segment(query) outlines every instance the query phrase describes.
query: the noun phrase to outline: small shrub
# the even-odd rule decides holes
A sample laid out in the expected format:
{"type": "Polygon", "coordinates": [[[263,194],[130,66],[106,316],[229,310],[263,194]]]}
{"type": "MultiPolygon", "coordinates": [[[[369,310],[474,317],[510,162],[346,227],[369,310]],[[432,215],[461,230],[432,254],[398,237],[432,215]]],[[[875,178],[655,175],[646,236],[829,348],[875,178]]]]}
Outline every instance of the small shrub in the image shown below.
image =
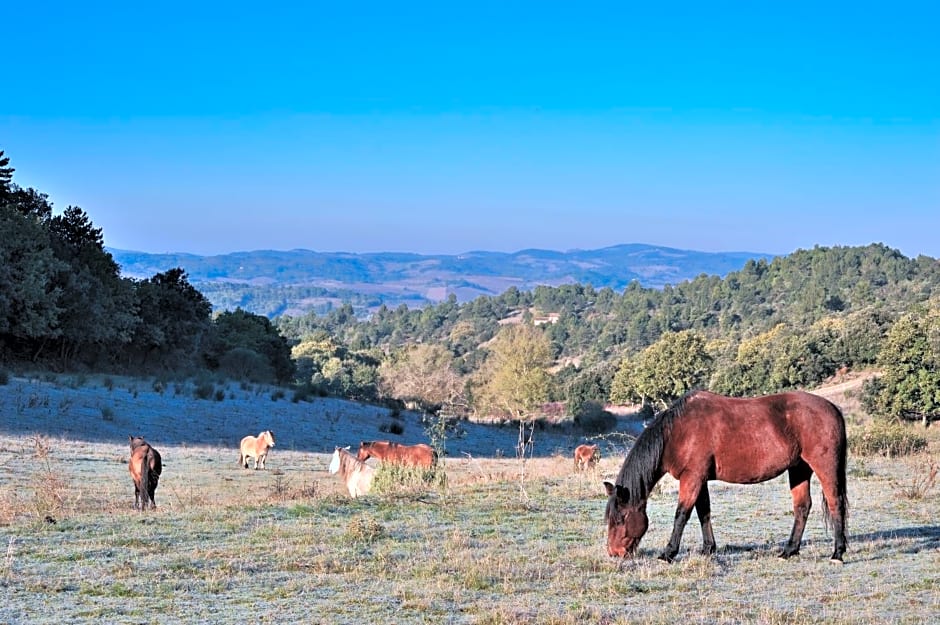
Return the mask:
{"type": "Polygon", "coordinates": [[[284,389],[277,389],[272,392],[271,396],[271,400],[276,402],[281,399],[284,399],[286,395],[284,389]]]}
{"type": "Polygon", "coordinates": [[[42,435],[37,434],[30,438],[33,448],[33,454],[36,459],[44,459],[48,457],[51,450],[51,445],[48,438],[42,435]]]}
{"type": "Polygon", "coordinates": [[[379,425],[379,430],[384,433],[388,433],[398,435],[404,434],[404,427],[401,423],[395,422],[387,422],[379,425]]]}
{"type": "Polygon", "coordinates": [[[309,381],[296,387],[294,391],[292,399],[293,403],[297,403],[301,401],[310,401],[311,398],[320,396],[320,389],[309,381]]]}
{"type": "Polygon", "coordinates": [[[113,378],[109,377],[105,377],[102,382],[103,386],[109,391],[113,391],[114,386],[115,384],[113,378]]]}
{"type": "Polygon", "coordinates": [[[10,375],[8,371],[4,369],[0,369],[0,386],[4,386],[8,384],[10,379],[10,375]]]}
{"type": "Polygon", "coordinates": [[[109,406],[105,406],[101,408],[101,414],[102,420],[109,422],[113,422],[115,417],[115,413],[114,409],[109,406]]]}
{"type": "Polygon", "coordinates": [[[392,463],[383,463],[378,468],[373,479],[372,492],[385,496],[400,495],[407,496],[425,492],[429,488],[435,488],[442,489],[446,484],[446,474],[441,463],[429,469],[392,463]]]}
{"type": "Polygon", "coordinates": [[[377,521],[370,517],[359,516],[351,519],[346,528],[346,538],[352,542],[357,543],[371,543],[382,537],[385,532],[385,528],[377,521]]]}
{"type": "Polygon", "coordinates": [[[225,398],[225,390],[221,388],[215,390],[214,397],[215,401],[220,402],[224,400],[225,398]]]}
{"type": "Polygon", "coordinates": [[[908,499],[917,500],[923,499],[930,490],[936,485],[938,474],[938,465],[932,458],[928,463],[923,473],[914,475],[908,485],[901,490],[901,495],[908,499]]]}
{"type": "Polygon", "coordinates": [[[195,386],[193,393],[196,398],[206,400],[212,398],[215,391],[214,383],[209,382],[201,382],[195,386]]]}
{"type": "Polygon", "coordinates": [[[926,449],[928,441],[924,436],[913,433],[909,428],[897,423],[876,423],[860,433],[849,438],[849,447],[854,454],[863,455],[881,455],[889,458],[910,455],[926,449]]]}

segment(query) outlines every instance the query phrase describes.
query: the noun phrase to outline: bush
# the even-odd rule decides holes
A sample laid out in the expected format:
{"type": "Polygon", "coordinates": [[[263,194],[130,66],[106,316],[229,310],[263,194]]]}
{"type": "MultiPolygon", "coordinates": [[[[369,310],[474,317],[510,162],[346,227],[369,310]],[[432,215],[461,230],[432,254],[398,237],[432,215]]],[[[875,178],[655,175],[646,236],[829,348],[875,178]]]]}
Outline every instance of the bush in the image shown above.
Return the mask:
{"type": "Polygon", "coordinates": [[[863,455],[881,455],[887,457],[894,457],[910,455],[926,449],[927,445],[926,437],[913,433],[910,428],[898,423],[876,423],[858,434],[849,437],[849,448],[854,454],[863,455]]]}
{"type": "Polygon", "coordinates": [[[10,375],[8,371],[4,369],[0,369],[0,387],[8,384],[10,379],[10,375]]]}
{"type": "Polygon", "coordinates": [[[590,400],[582,403],[579,413],[575,417],[575,423],[579,425],[585,433],[592,434],[598,434],[608,432],[616,426],[616,417],[611,413],[605,410],[603,404],[594,400],[590,400]]]}
{"type": "Polygon", "coordinates": [[[357,516],[351,519],[347,525],[346,532],[346,538],[353,543],[371,543],[382,537],[385,533],[385,528],[377,521],[370,517],[357,516]]]}
{"type": "Polygon", "coordinates": [[[251,382],[262,383],[274,382],[275,377],[274,370],[265,357],[250,349],[239,347],[230,350],[222,355],[219,359],[218,371],[228,377],[238,380],[246,380],[251,382]]]}
{"type": "Polygon", "coordinates": [[[442,488],[446,481],[446,475],[441,462],[435,467],[428,469],[391,463],[382,463],[376,471],[372,486],[372,491],[380,495],[399,495],[420,494],[430,487],[442,488]]]}
{"type": "Polygon", "coordinates": [[[214,396],[215,387],[212,382],[200,382],[195,387],[193,393],[196,398],[206,400],[214,396]]]}
{"type": "Polygon", "coordinates": [[[404,427],[401,423],[395,422],[387,422],[380,425],[379,430],[384,433],[388,433],[398,435],[404,434],[404,427]]]}

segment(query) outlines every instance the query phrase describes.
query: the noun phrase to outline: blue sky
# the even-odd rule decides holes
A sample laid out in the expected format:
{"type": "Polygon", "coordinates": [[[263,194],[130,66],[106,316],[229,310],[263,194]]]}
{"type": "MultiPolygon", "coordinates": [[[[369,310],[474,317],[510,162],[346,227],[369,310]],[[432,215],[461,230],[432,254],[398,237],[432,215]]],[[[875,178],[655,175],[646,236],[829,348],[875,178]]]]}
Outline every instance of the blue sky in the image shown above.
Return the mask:
{"type": "Polygon", "coordinates": [[[750,251],[780,254],[818,246],[884,243],[907,254],[940,257],[940,8],[936,2],[848,3],[791,2],[599,3],[545,2],[399,3],[59,3],[37,1],[4,7],[4,86],[0,100],[0,145],[16,169],[14,181],[48,193],[57,210],[78,204],[104,232],[107,246],[153,252],[180,251],[207,254],[256,249],[457,253],[471,250],[568,249],[642,242],[705,251],[750,251]]]}

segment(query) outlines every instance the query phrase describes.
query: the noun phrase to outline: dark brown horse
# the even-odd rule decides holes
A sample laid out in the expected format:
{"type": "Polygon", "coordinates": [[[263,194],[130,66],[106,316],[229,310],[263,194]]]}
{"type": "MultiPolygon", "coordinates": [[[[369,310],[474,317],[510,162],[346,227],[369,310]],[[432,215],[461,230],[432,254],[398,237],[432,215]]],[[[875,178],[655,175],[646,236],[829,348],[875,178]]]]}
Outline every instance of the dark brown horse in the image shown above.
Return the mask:
{"type": "Polygon", "coordinates": [[[429,445],[421,443],[413,445],[403,445],[395,442],[385,441],[362,441],[356,458],[363,462],[372,456],[385,462],[425,468],[430,468],[434,466],[437,460],[437,452],[429,445]]]}
{"type": "Polygon", "coordinates": [[[129,436],[131,454],[128,465],[130,474],[134,482],[135,488],[135,508],[143,510],[148,506],[152,509],[156,507],[154,496],[162,470],[162,461],[160,453],[141,437],[129,436]]]}
{"type": "Polygon", "coordinates": [[[731,398],[698,390],[687,395],[659,414],[640,435],[624,461],[615,484],[604,482],[609,497],[605,513],[608,528],[607,547],[609,555],[623,557],[634,553],[648,526],[646,503],[653,487],[667,472],[679,481],[678,503],[672,535],[660,558],[671,562],[678,552],[681,535],[694,507],[701,523],[704,553],[715,553],[716,547],[710,516],[709,479],[746,485],[763,482],[788,471],[795,521],[789,538],[779,555],[784,559],[797,554],[811,505],[810,478],[815,471],[822,486],[824,519],[834,527],[834,551],[830,559],[840,562],[846,549],[845,531],[848,508],[846,478],[846,432],[841,410],[826,399],[804,392],[791,392],[749,399],[731,398]]]}

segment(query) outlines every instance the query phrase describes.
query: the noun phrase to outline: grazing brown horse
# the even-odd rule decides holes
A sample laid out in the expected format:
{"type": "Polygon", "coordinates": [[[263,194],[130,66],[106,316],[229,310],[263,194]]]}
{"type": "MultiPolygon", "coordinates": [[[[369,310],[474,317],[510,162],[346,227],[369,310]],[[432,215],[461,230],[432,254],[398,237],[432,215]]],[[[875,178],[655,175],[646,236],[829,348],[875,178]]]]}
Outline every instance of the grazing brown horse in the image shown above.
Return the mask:
{"type": "Polygon", "coordinates": [[[574,465],[576,470],[584,470],[596,466],[600,456],[597,444],[582,444],[577,446],[574,452],[574,465]]]}
{"type": "Polygon", "coordinates": [[[429,445],[421,443],[413,445],[403,445],[395,442],[385,441],[362,441],[357,456],[360,461],[364,461],[371,457],[384,461],[410,466],[429,468],[433,467],[437,460],[437,452],[429,445]]]}
{"type": "Polygon", "coordinates": [[[717,551],[710,518],[709,480],[751,485],[769,480],[787,471],[793,503],[794,522],[790,537],[779,555],[784,559],[797,554],[811,505],[810,478],[815,471],[823,489],[823,519],[834,527],[833,561],[841,562],[846,548],[846,524],[848,508],[846,478],[846,436],[844,418],[839,408],[824,398],[804,392],[790,392],[754,398],[730,398],[701,390],[686,395],[660,414],[643,430],[625,459],[615,484],[603,482],[609,497],[605,513],[608,528],[607,549],[610,556],[623,557],[634,553],[649,524],[645,505],[653,487],[667,472],[679,481],[678,505],[671,537],[660,558],[671,562],[678,552],[681,535],[694,507],[701,524],[704,554],[717,551]]]}
{"type": "Polygon", "coordinates": [[[359,460],[348,451],[348,447],[336,447],[328,469],[331,474],[339,474],[347,488],[351,497],[355,498],[367,494],[371,488],[375,469],[364,462],[359,460]]]}
{"type": "Polygon", "coordinates": [[[239,464],[245,468],[249,468],[249,458],[254,458],[254,469],[265,469],[265,462],[269,449],[275,445],[274,436],[272,431],[267,430],[261,432],[257,437],[253,436],[245,436],[240,443],[240,451],[239,464]]]}
{"type": "Polygon", "coordinates": [[[129,436],[131,454],[128,465],[130,474],[134,482],[135,488],[135,509],[143,510],[149,505],[151,509],[155,508],[155,501],[154,496],[162,470],[162,461],[160,453],[141,437],[129,436]]]}

